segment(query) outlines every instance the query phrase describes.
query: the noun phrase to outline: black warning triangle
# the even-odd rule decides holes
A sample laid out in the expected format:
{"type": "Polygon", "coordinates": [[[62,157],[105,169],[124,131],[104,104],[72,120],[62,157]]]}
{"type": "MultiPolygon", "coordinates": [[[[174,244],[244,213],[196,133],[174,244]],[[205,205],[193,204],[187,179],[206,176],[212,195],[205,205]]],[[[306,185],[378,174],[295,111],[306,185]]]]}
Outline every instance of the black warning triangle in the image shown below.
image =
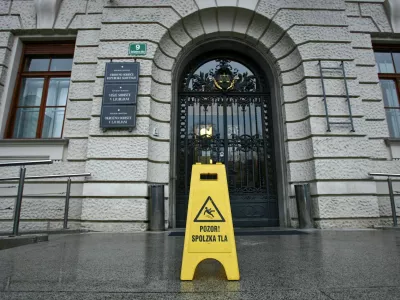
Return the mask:
{"type": "Polygon", "coordinates": [[[218,208],[210,196],[208,196],[208,197],[202,206],[194,220],[194,222],[225,222],[225,220],[218,208]]]}

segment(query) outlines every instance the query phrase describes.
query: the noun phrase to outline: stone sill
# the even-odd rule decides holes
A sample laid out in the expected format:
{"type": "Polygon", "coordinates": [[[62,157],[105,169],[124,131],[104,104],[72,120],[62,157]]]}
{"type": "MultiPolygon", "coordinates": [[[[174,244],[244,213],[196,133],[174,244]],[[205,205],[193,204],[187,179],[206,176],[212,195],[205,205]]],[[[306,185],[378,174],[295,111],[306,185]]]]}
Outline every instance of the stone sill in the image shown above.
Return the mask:
{"type": "Polygon", "coordinates": [[[5,160],[9,161],[18,160],[37,160],[42,159],[63,160],[64,158],[69,141],[69,139],[60,138],[58,139],[0,139],[0,160],[5,160]]]}
{"type": "Polygon", "coordinates": [[[23,145],[68,145],[69,141],[69,139],[61,138],[59,139],[0,139],[0,146],[1,148],[2,144],[11,145],[16,145],[14,146],[23,145]]]}
{"type": "Polygon", "coordinates": [[[352,2],[367,3],[383,3],[386,1],[384,0],[347,0],[344,2],[352,2]]]}
{"type": "Polygon", "coordinates": [[[389,146],[393,144],[399,144],[400,146],[400,138],[385,138],[384,140],[386,145],[389,146]]]}
{"type": "Polygon", "coordinates": [[[399,160],[400,158],[400,138],[385,138],[384,140],[386,145],[389,147],[390,151],[390,155],[392,160],[399,160]]]}

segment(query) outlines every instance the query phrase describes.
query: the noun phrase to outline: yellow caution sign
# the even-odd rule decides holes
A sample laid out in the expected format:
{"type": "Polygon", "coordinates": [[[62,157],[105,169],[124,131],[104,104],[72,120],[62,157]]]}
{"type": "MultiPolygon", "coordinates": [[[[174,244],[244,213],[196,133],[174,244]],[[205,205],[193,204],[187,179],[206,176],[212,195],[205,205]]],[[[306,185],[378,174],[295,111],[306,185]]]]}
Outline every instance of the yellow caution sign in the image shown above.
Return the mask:
{"type": "Polygon", "coordinates": [[[224,267],[228,280],[238,280],[240,279],[233,227],[229,196],[227,183],[225,166],[218,162],[216,165],[205,165],[197,164],[192,166],[192,173],[187,218],[183,256],[181,274],[181,280],[192,280],[197,266],[202,261],[206,259],[214,259],[219,261],[224,267]]]}

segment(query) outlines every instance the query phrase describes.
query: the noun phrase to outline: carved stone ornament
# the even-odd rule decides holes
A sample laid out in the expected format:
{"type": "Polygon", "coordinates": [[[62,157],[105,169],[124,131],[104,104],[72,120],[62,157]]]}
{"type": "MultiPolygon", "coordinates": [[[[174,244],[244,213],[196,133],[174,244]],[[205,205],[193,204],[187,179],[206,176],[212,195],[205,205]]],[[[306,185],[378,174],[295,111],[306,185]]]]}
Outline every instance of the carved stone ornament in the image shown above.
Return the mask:
{"type": "Polygon", "coordinates": [[[35,10],[36,8],[37,22],[37,28],[40,29],[49,29],[53,28],[54,23],[59,10],[60,6],[62,0],[34,0],[35,10]]]}
{"type": "Polygon", "coordinates": [[[396,33],[400,33],[400,0],[386,0],[384,4],[390,21],[394,32],[396,33]]]}
{"type": "Polygon", "coordinates": [[[228,91],[253,92],[258,91],[258,83],[255,76],[246,72],[240,74],[239,70],[232,68],[230,60],[222,59],[216,59],[215,61],[217,64],[215,68],[208,71],[207,73],[201,72],[197,74],[193,73],[197,70],[190,71],[185,77],[183,89],[185,91],[197,92],[228,91]]]}

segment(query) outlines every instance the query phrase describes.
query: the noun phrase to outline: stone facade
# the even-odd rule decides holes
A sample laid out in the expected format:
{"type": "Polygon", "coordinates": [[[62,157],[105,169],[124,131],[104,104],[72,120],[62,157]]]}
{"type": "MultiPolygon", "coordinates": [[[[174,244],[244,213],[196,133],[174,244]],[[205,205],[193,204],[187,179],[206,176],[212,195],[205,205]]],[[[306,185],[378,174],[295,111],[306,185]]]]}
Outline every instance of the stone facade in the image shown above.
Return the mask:
{"type": "MultiPolygon", "coordinates": [[[[396,145],[384,143],[389,134],[372,46],[373,40],[400,44],[396,34],[399,20],[390,11],[391,4],[383,1],[331,0],[72,0],[54,1],[54,7],[47,7],[47,1],[33,0],[0,1],[0,134],[4,133],[23,41],[77,39],[63,137],[63,142],[0,140],[0,159],[6,161],[49,157],[57,161],[53,165],[28,167],[28,175],[58,174],[88,172],[93,175],[87,179],[74,179],[70,212],[70,227],[104,231],[131,231],[147,229],[148,185],[153,183],[166,184],[166,210],[167,226],[173,227],[175,218],[175,135],[177,123],[176,88],[181,64],[191,52],[205,44],[226,40],[251,46],[264,58],[271,71],[271,81],[275,84],[277,124],[279,130],[281,167],[280,192],[280,221],[282,226],[296,226],[297,220],[293,184],[310,183],[313,202],[313,217],[316,228],[349,227],[368,227],[390,223],[390,208],[386,182],[368,177],[369,172],[400,173],[396,145]],[[137,127],[131,132],[124,130],[102,131],[99,125],[105,67],[110,62],[137,61],[141,66],[139,87],[137,127]],[[318,63],[319,59],[334,67],[344,60],[354,119],[355,132],[350,132],[349,126],[333,126],[331,132],[327,131],[318,63]],[[147,55],[136,58],[128,55],[128,45],[133,42],[147,42],[147,55]],[[39,12],[42,2],[47,12],[39,12]],[[48,20],[43,21],[44,16],[53,14],[48,20]]],[[[43,181],[27,182],[22,209],[21,230],[61,228],[62,224],[64,182],[43,181]]],[[[343,76],[331,73],[325,81],[331,115],[340,120],[348,120],[343,76]]],[[[16,191],[15,182],[2,182],[0,186],[0,231],[10,230],[12,223],[12,207],[16,191]]],[[[17,168],[0,168],[1,177],[18,176],[17,168]]],[[[397,206],[400,216],[400,199],[397,206]]]]}

